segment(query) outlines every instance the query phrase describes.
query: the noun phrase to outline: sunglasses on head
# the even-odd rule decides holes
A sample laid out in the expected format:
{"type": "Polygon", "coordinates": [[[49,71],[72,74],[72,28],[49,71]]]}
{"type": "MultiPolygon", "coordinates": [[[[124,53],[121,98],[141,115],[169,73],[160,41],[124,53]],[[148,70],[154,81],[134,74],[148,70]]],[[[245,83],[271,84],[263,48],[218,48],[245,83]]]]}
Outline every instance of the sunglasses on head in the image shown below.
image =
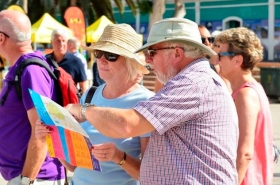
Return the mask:
{"type": "Polygon", "coordinates": [[[213,43],[215,39],[214,37],[201,37],[201,38],[203,45],[206,41],[206,39],[207,39],[209,43],[213,43]]]}
{"type": "Polygon", "coordinates": [[[222,52],[218,53],[218,58],[220,62],[221,57],[224,56],[228,56],[232,57],[236,55],[236,53],[230,52],[222,52]]]}
{"type": "Polygon", "coordinates": [[[114,62],[117,61],[117,60],[120,55],[104,51],[98,50],[94,50],[94,56],[95,58],[100,59],[104,53],[104,55],[105,59],[110,62],[114,62]]]}

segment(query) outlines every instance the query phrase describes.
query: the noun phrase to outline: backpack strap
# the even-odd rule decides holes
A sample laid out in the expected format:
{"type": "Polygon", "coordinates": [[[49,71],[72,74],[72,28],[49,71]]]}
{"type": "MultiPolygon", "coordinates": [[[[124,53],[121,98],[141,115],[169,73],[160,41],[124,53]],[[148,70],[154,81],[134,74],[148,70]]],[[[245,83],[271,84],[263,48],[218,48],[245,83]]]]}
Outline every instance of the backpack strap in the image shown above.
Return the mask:
{"type": "Polygon", "coordinates": [[[7,83],[8,86],[6,91],[4,95],[2,97],[0,101],[0,106],[2,106],[7,98],[8,95],[11,89],[12,85],[11,83],[7,83]]]}
{"type": "Polygon", "coordinates": [[[19,64],[16,70],[16,72],[14,80],[12,83],[14,84],[16,92],[19,98],[22,99],[21,84],[21,76],[24,69],[29,65],[37,65],[45,68],[49,74],[53,79],[57,80],[56,76],[55,75],[52,71],[48,64],[40,59],[36,58],[28,58],[19,64]]]}
{"type": "Polygon", "coordinates": [[[85,103],[90,103],[93,96],[97,88],[96,86],[92,86],[89,90],[86,96],[84,104],[85,103]]]}
{"type": "Polygon", "coordinates": [[[46,58],[48,62],[53,66],[51,67],[58,68],[59,66],[57,62],[54,58],[54,54],[52,53],[47,55],[46,54],[46,58]]]}

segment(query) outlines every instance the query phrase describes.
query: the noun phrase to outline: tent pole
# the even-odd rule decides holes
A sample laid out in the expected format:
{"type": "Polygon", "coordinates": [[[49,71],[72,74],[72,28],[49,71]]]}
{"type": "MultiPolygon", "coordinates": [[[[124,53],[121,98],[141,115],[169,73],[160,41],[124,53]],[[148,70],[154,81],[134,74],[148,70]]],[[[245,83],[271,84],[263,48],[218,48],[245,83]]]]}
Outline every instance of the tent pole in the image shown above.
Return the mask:
{"type": "Polygon", "coordinates": [[[140,15],[138,7],[136,11],[137,11],[136,14],[137,12],[136,17],[136,31],[139,35],[140,31],[140,15]]]}
{"type": "Polygon", "coordinates": [[[38,50],[37,49],[37,44],[38,43],[34,42],[34,51],[38,50]]]}

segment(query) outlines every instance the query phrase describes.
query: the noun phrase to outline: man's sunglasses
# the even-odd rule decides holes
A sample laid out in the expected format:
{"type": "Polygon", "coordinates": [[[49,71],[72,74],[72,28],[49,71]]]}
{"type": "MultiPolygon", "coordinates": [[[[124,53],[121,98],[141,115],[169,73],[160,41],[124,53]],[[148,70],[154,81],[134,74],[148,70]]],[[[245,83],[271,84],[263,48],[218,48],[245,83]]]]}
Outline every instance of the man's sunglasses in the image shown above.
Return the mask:
{"type": "Polygon", "coordinates": [[[149,57],[154,57],[156,53],[156,51],[160,50],[173,49],[180,48],[184,50],[184,48],[180,47],[166,47],[162,48],[150,49],[145,50],[144,53],[146,55],[151,56],[149,57]]]}
{"type": "Polygon", "coordinates": [[[209,43],[213,43],[215,39],[214,37],[201,37],[202,43],[205,44],[206,40],[207,39],[209,43]]]}
{"type": "Polygon", "coordinates": [[[230,52],[222,52],[218,53],[218,58],[220,62],[221,57],[224,56],[228,56],[232,57],[236,55],[236,53],[230,52]]]}
{"type": "Polygon", "coordinates": [[[117,60],[120,55],[104,51],[98,50],[94,50],[94,56],[95,58],[100,59],[104,53],[104,55],[105,59],[110,62],[114,62],[117,61],[117,60]]]}

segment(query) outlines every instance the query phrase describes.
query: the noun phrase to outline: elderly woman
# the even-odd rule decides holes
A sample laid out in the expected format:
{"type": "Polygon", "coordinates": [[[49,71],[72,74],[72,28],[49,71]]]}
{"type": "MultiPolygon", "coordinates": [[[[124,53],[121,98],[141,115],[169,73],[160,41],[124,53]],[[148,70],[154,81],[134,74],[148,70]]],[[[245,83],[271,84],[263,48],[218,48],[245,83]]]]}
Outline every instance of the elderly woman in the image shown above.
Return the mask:
{"type": "Polygon", "coordinates": [[[240,134],[237,153],[237,165],[239,184],[246,185],[267,185],[272,184],[273,172],[273,154],[272,152],[273,142],[272,121],[269,102],[263,88],[252,76],[252,71],[256,64],[262,60],[263,54],[263,48],[261,42],[254,32],[246,28],[242,28],[240,27],[227,30],[218,35],[215,42],[219,47],[219,51],[218,55],[220,68],[219,74],[230,82],[233,93],[232,94],[237,110],[239,121],[239,130],[240,134]]]}
{"type": "MultiPolygon", "coordinates": [[[[100,76],[106,83],[97,88],[90,104],[97,105],[103,107],[126,108],[131,108],[140,101],[145,100],[154,95],[153,93],[138,83],[143,74],[147,74],[148,70],[144,66],[139,57],[134,51],[142,46],[140,36],[136,33],[132,27],[126,24],[113,24],[107,26],[104,31],[98,42],[95,43],[88,47],[83,48],[93,53],[97,61],[98,70],[100,76]]],[[[93,144],[92,149],[92,153],[101,163],[102,172],[95,171],[77,167],[76,168],[68,164],[64,160],[64,164],[70,171],[74,170],[74,175],[72,181],[72,185],[106,185],[110,184],[125,185],[139,184],[139,170],[142,157],[149,139],[149,134],[137,137],[118,139],[109,138],[99,133],[88,121],[84,121],[82,126],[89,136],[93,144]]],[[[38,123],[36,129],[36,138],[43,138],[49,132],[44,125],[38,123]]],[[[81,104],[83,104],[87,93],[85,93],[81,99],[81,104]]]]}

